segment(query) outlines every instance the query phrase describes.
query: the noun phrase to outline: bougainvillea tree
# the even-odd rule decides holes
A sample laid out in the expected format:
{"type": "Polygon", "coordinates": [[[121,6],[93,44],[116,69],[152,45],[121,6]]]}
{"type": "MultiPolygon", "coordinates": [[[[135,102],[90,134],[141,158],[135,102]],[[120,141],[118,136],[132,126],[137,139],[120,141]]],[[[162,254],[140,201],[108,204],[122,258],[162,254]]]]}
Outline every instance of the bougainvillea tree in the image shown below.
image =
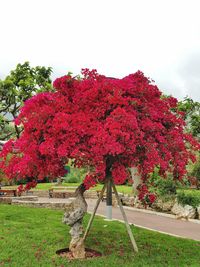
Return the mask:
{"type": "MultiPolygon", "coordinates": [[[[81,78],[68,75],[59,78],[54,81],[55,92],[41,93],[27,100],[18,117],[15,121],[16,125],[23,124],[24,131],[18,140],[11,140],[5,145],[1,155],[5,160],[9,152],[16,151],[8,163],[2,161],[1,166],[8,177],[18,179],[26,178],[30,182],[26,185],[26,189],[36,185],[36,181],[48,177],[49,179],[64,175],[64,165],[72,158],[76,167],[82,167],[89,166],[90,172],[85,176],[84,184],[85,190],[99,182],[104,182],[107,177],[112,177],[115,184],[123,184],[128,177],[127,167],[136,167],[142,178],[142,183],[139,187],[141,200],[148,195],[148,189],[146,185],[150,174],[157,166],[164,177],[167,171],[173,172],[174,178],[181,180],[186,172],[185,167],[189,160],[196,160],[190,149],[198,149],[199,145],[191,135],[183,132],[184,125],[183,114],[177,111],[177,100],[172,97],[164,97],[156,85],[139,71],[120,79],[109,78],[99,74],[94,70],[83,69],[81,78]]],[[[149,194],[149,200],[153,201],[154,197],[149,194]]]]}

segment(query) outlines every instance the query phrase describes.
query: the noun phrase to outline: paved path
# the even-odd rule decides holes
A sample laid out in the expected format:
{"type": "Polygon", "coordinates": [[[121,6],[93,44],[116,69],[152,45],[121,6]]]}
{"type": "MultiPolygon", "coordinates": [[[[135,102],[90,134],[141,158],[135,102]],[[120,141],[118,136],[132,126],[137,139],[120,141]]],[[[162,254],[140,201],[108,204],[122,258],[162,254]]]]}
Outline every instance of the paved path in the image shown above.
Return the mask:
{"type": "MultiPolygon", "coordinates": [[[[125,209],[125,210],[129,223],[133,223],[134,225],[142,227],[161,232],[173,235],[200,241],[200,224],[189,221],[179,220],[172,218],[149,213],[145,213],[145,212],[128,209],[125,209]]],[[[112,211],[113,215],[113,219],[116,219],[123,220],[121,213],[119,208],[113,208],[112,211]]],[[[105,202],[101,202],[96,213],[101,215],[105,215],[105,202]]],[[[91,200],[87,200],[88,206],[88,211],[91,212],[93,211],[96,200],[95,200],[89,199],[91,200]]]]}

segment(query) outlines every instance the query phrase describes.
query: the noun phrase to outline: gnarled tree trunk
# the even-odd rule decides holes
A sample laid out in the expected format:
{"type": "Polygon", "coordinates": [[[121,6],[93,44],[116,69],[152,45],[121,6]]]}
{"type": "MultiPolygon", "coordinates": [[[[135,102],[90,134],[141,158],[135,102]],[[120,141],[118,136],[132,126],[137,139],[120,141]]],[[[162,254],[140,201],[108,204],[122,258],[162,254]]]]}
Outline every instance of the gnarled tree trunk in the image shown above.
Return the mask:
{"type": "Polygon", "coordinates": [[[137,190],[138,185],[142,183],[141,175],[138,173],[138,169],[135,167],[133,167],[129,170],[131,171],[131,175],[133,182],[133,193],[135,197],[135,202],[134,200],[135,204],[136,204],[138,200],[138,188],[137,190]]]}
{"type": "Polygon", "coordinates": [[[64,215],[63,222],[71,227],[70,233],[71,235],[71,241],[69,246],[69,250],[71,251],[74,258],[85,258],[85,251],[84,242],[82,236],[83,232],[83,228],[82,224],[83,218],[87,210],[87,204],[83,195],[86,190],[83,184],[81,184],[76,190],[75,195],[75,199],[72,204],[72,208],[70,211],[66,211],[64,215]]]}

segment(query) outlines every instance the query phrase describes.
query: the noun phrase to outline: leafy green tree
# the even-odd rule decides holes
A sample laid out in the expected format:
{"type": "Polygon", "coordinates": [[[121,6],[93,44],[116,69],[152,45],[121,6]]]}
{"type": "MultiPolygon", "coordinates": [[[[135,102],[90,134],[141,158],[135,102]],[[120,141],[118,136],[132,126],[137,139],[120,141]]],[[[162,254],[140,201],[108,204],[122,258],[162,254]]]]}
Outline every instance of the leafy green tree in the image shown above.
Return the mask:
{"type": "Polygon", "coordinates": [[[19,138],[22,128],[11,123],[18,116],[20,108],[27,99],[31,97],[37,93],[44,91],[51,91],[52,89],[51,78],[50,78],[52,71],[52,67],[45,67],[41,66],[31,67],[28,61],[23,64],[18,64],[15,70],[12,70],[8,76],[4,80],[0,80],[0,128],[1,132],[0,135],[0,139],[4,140],[12,136],[19,138]]]}
{"type": "MultiPolygon", "coordinates": [[[[191,98],[186,97],[184,100],[179,102],[178,109],[181,111],[185,112],[186,131],[190,132],[194,136],[198,138],[200,141],[200,103],[198,102],[193,101],[191,98]]],[[[196,162],[190,166],[189,170],[189,174],[195,177],[195,182],[197,189],[200,189],[200,153],[198,153],[196,162]]]]}
{"type": "Polygon", "coordinates": [[[10,123],[6,117],[0,114],[0,140],[8,140],[6,139],[10,138],[15,135],[15,130],[14,126],[11,122],[10,123]]]}
{"type": "Polygon", "coordinates": [[[186,130],[191,133],[198,138],[200,138],[200,103],[198,102],[193,101],[191,98],[187,97],[184,100],[179,102],[178,107],[179,111],[181,111],[185,112],[186,130]]]}
{"type": "Polygon", "coordinates": [[[193,165],[190,172],[192,176],[196,178],[195,181],[196,188],[200,190],[200,153],[199,153],[196,163],[194,164],[193,165]]]}

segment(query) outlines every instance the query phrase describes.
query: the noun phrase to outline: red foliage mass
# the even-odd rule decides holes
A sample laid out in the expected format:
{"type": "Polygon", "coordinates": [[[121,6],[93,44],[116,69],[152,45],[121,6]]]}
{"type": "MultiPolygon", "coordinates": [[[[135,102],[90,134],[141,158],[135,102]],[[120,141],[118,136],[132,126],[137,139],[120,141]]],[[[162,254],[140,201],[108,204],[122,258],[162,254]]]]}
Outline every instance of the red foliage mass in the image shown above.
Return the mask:
{"type": "Polygon", "coordinates": [[[168,170],[173,171],[175,179],[181,179],[186,172],[185,167],[189,159],[194,160],[194,156],[187,147],[186,142],[194,149],[198,149],[199,145],[192,136],[186,135],[183,130],[184,126],[183,114],[176,112],[177,101],[174,97],[164,98],[158,88],[139,71],[120,79],[109,78],[98,74],[95,70],[83,69],[83,79],[75,78],[69,75],[59,78],[54,81],[55,92],[41,93],[27,100],[15,122],[17,124],[23,124],[24,130],[19,140],[11,140],[5,145],[1,155],[5,160],[9,152],[16,151],[8,163],[3,160],[1,166],[8,177],[20,179],[28,177],[30,181],[47,177],[52,178],[64,175],[64,166],[69,159],[73,159],[76,167],[91,166],[92,172],[86,176],[85,185],[87,189],[98,181],[103,181],[107,175],[112,175],[115,184],[123,184],[127,178],[127,167],[137,167],[142,176],[143,182],[147,181],[149,173],[153,171],[155,166],[160,166],[160,174],[164,175],[168,170]]]}

